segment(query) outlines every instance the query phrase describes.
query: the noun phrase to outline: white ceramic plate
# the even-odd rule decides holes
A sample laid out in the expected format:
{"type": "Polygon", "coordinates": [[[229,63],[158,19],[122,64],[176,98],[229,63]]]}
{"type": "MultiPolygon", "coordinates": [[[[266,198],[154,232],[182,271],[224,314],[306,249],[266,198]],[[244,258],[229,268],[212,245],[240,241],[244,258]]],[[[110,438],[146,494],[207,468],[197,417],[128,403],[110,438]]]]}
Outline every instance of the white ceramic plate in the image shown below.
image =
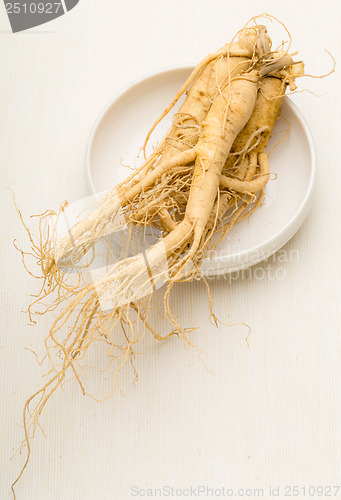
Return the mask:
{"type": "MultiPolygon", "coordinates": [[[[220,245],[211,259],[206,259],[201,266],[205,275],[215,275],[239,270],[260,262],[278,250],[292,237],[302,224],[309,210],[312,198],[315,175],[315,155],[313,142],[307,125],[302,115],[290,99],[286,96],[282,108],[282,115],[290,124],[289,136],[271,153],[270,164],[273,179],[268,182],[264,204],[250,217],[235,225],[220,245]]],[[[100,115],[94,126],[88,147],[87,166],[91,188],[96,193],[109,189],[124,179],[130,173],[130,169],[122,165],[138,165],[142,163],[142,154],[138,157],[139,152],[150,126],[165,108],[192,70],[192,65],[162,70],[139,80],[124,89],[109,102],[100,115]]],[[[171,118],[176,106],[157,128],[151,139],[150,148],[164,135],[171,123],[171,118]]],[[[286,121],[279,119],[276,125],[268,147],[269,152],[280,138],[284,137],[287,126],[286,121]]]]}

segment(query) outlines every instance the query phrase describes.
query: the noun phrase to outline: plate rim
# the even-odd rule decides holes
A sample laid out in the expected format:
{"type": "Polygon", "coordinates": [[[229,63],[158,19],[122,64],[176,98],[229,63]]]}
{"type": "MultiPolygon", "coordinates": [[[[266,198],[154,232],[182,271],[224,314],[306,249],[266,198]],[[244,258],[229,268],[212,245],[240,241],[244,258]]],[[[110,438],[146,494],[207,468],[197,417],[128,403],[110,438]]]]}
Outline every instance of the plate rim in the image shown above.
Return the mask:
{"type": "MultiPolygon", "coordinates": [[[[247,250],[245,250],[228,255],[215,255],[214,257],[204,259],[205,262],[216,263],[217,267],[215,275],[234,272],[254,265],[265,260],[282,248],[295,234],[302,225],[308,214],[312,201],[316,179],[316,152],[314,143],[311,132],[305,118],[295,103],[287,96],[285,96],[285,103],[298,119],[301,125],[306,137],[310,153],[310,173],[309,182],[304,196],[297,210],[286,224],[273,235],[263,242],[247,250]],[[253,259],[247,258],[261,250],[264,250],[258,259],[253,259]],[[240,261],[239,264],[233,264],[237,257],[240,261]],[[220,266],[224,263],[227,267],[220,266]]],[[[192,63],[188,63],[163,67],[140,76],[121,88],[102,108],[97,117],[92,127],[88,141],[86,160],[87,174],[88,180],[92,193],[96,195],[99,193],[95,188],[91,172],[91,163],[90,159],[93,145],[96,133],[103,119],[112,106],[120,99],[124,96],[124,94],[148,79],[168,73],[180,70],[188,70],[190,73],[196,66],[192,63]]]]}

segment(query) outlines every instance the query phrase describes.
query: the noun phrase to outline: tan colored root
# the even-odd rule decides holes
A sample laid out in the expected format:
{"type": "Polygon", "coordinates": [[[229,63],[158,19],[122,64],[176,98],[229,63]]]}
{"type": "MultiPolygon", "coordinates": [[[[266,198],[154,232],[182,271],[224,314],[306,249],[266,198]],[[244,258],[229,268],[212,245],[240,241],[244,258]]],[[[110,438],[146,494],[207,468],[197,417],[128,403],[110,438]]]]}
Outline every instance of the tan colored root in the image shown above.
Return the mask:
{"type": "MultiPolygon", "coordinates": [[[[237,79],[228,74],[225,81],[219,81],[217,94],[210,105],[219,115],[220,123],[207,114],[204,123],[199,124],[192,116],[177,116],[172,127],[189,131],[177,137],[166,137],[146,162],[115,190],[105,196],[92,219],[86,219],[72,229],[75,248],[68,242],[60,246],[55,259],[49,234],[47,243],[44,238],[44,223],[52,213],[44,213],[39,223],[40,238],[34,240],[25,224],[33,250],[32,254],[41,267],[43,285],[35,303],[37,308],[48,295],[53,301],[47,309],[59,312],[44,343],[51,366],[51,379],[26,402],[24,409],[25,444],[28,454],[21,473],[12,486],[12,492],[27,466],[31,452],[30,443],[39,422],[39,416],[56,389],[66,381],[66,374],[71,373],[84,394],[88,395],[80,376],[80,367],[94,341],[105,341],[109,347],[109,367],[115,360],[117,364],[111,396],[117,388],[119,372],[129,360],[133,364],[135,345],[148,330],[160,342],[173,334],[181,336],[187,346],[194,346],[188,337],[188,329],[184,329],[170,308],[170,294],[174,283],[201,277],[200,265],[202,260],[217,243],[212,239],[219,229],[221,237],[239,220],[249,215],[260,202],[263,190],[257,200],[253,195],[219,186],[220,175],[236,137],[252,113],[253,104],[244,107],[245,94],[240,101],[231,97],[237,79]],[[163,238],[145,252],[107,266],[106,272],[89,284],[83,278],[80,268],[76,283],[69,283],[67,275],[62,273],[56,264],[57,258],[63,259],[72,249],[76,270],[78,265],[77,258],[92,248],[95,241],[108,231],[115,229],[117,212],[124,215],[124,220],[141,226],[152,223],[159,224],[165,233],[163,238]],[[157,333],[149,323],[150,300],[154,289],[163,283],[166,287],[164,297],[164,313],[172,327],[170,334],[163,337],[157,333]],[[162,161],[162,154],[170,145],[180,151],[175,159],[162,161]],[[199,217],[195,201],[203,202],[206,184],[212,193],[199,217]],[[235,130],[223,136],[226,115],[234,122],[235,130]],[[123,341],[118,341],[116,332],[119,325],[122,329],[123,341]],[[196,141],[196,133],[199,139],[195,148],[181,150],[196,141]],[[102,305],[107,300],[111,307],[106,310],[102,305]],[[216,141],[205,143],[210,134],[216,141]]],[[[262,143],[267,125],[259,125],[234,151],[233,161],[238,161],[233,170],[245,182],[257,182],[257,155],[263,159],[262,143]]],[[[236,55],[255,59],[256,51],[267,52],[270,46],[265,38],[265,30],[254,27],[240,34],[246,49],[236,55]],[[260,30],[264,40],[255,47],[260,30]]],[[[165,112],[169,111],[181,95],[208,64],[219,65],[226,52],[226,46],[209,58],[192,74],[165,112]]],[[[259,85],[258,70],[253,69],[237,78],[259,85]]],[[[227,169],[227,177],[234,178],[231,171],[227,169]]],[[[254,101],[258,94],[255,88],[254,101]]]]}
{"type": "Polygon", "coordinates": [[[161,208],[158,214],[162,224],[163,229],[168,233],[175,229],[176,225],[176,223],[171,216],[169,212],[165,208],[161,208]]]}
{"type": "Polygon", "coordinates": [[[189,90],[185,101],[178,111],[173,117],[172,126],[165,136],[167,147],[162,154],[162,161],[166,160],[178,152],[195,146],[201,133],[201,125],[209,110],[215,96],[222,88],[234,78],[249,68],[252,62],[250,58],[233,56],[229,53],[225,56],[220,56],[209,63],[202,71],[199,78],[195,81],[189,90]]]}
{"type": "Polygon", "coordinates": [[[255,193],[263,189],[267,183],[270,176],[270,172],[269,163],[265,152],[258,153],[258,157],[259,173],[256,178],[250,181],[236,179],[222,175],[220,178],[220,183],[222,187],[234,191],[245,194],[246,193],[255,193]]]}
{"type": "Polygon", "coordinates": [[[201,73],[214,61],[223,57],[234,57],[253,58],[255,50],[254,47],[256,40],[250,33],[249,36],[253,39],[253,43],[245,43],[245,37],[240,39],[240,43],[236,42],[227,44],[217,51],[205,57],[196,67],[177,93],[173,100],[171,102],[152,126],[147,135],[143,146],[143,150],[146,158],[146,147],[151,135],[157,126],[175,105],[184,93],[201,73]]]}
{"type": "MultiPolygon", "coordinates": [[[[169,155],[175,148],[167,148],[168,155],[161,151],[161,163],[154,168],[152,167],[157,157],[154,152],[152,161],[147,160],[146,165],[142,171],[145,175],[130,176],[131,187],[126,183],[120,185],[115,189],[113,193],[108,193],[99,204],[99,207],[89,217],[73,226],[68,236],[59,242],[54,258],[55,262],[59,262],[71,266],[82,258],[89,250],[97,239],[98,235],[102,235],[105,228],[109,224],[111,231],[114,230],[112,218],[123,208],[135,198],[149,188],[166,172],[179,165],[188,163],[195,158],[194,149],[183,151],[174,156],[169,155]],[[144,172],[148,165],[149,172],[144,172]]],[[[242,67],[246,68],[247,61],[242,58],[242,62],[238,62],[224,63],[225,73],[229,64],[237,71],[240,72],[242,67]],[[240,69],[238,67],[244,64],[240,69]]],[[[192,146],[197,140],[192,138],[189,146],[192,146]]],[[[234,69],[231,69],[231,73],[233,77],[233,73],[234,69]]],[[[222,64],[221,60],[218,69],[222,64]]],[[[204,117],[200,115],[200,120],[204,117]]]]}
{"type": "MultiPolygon", "coordinates": [[[[193,276],[201,273],[198,265],[203,257],[203,245],[206,245],[207,241],[203,243],[202,239],[213,208],[216,190],[219,189],[218,178],[234,139],[251,115],[253,109],[252,98],[256,101],[258,79],[257,74],[250,72],[244,80],[240,78],[231,83],[231,88],[225,89],[226,95],[222,92],[218,95],[205,121],[205,127],[202,140],[200,139],[197,145],[198,154],[195,165],[194,172],[184,219],[180,226],[187,221],[192,223],[194,230],[193,234],[189,236],[189,248],[186,253],[181,259],[177,271],[173,276],[173,280],[180,280],[191,272],[185,267],[191,264],[193,276]],[[222,144],[219,143],[219,132],[216,127],[225,114],[226,102],[229,109],[229,116],[222,144]],[[234,98],[234,92],[238,92],[238,107],[234,108],[230,105],[234,98]],[[206,144],[206,137],[217,137],[216,141],[211,140],[206,144]]],[[[172,236],[171,232],[164,240],[172,236]]],[[[178,230],[179,225],[173,232],[178,230]]]]}
{"type": "MultiPolygon", "coordinates": [[[[207,256],[210,257],[216,249],[217,245],[221,242],[234,225],[242,220],[246,214],[250,215],[253,211],[252,205],[258,203],[257,198],[249,195],[243,198],[243,193],[239,193],[232,191],[221,191],[218,195],[211,215],[202,238],[202,248],[207,256]]],[[[257,154],[253,152],[250,156],[244,157],[238,168],[236,175],[245,182],[250,182],[253,178],[256,172],[257,166],[257,154]]]]}
{"type": "MultiPolygon", "coordinates": [[[[59,265],[74,266],[89,251],[100,236],[105,232],[115,230],[115,223],[112,219],[117,213],[137,196],[153,186],[156,180],[168,169],[172,168],[180,163],[187,164],[188,160],[175,160],[174,153],[176,147],[165,144],[172,138],[180,142],[190,149],[196,143],[200,130],[200,124],[209,108],[212,91],[215,87],[210,83],[211,89],[205,96],[204,90],[199,90],[206,80],[194,82],[199,73],[207,71],[207,83],[214,78],[209,76],[213,68],[219,95],[224,91],[224,86],[231,84],[234,77],[246,70],[250,63],[244,55],[247,51],[248,57],[253,57],[257,51],[257,46],[264,46],[259,43],[259,37],[264,37],[264,28],[253,27],[248,32],[248,48],[240,52],[237,45],[232,46],[237,50],[232,53],[226,48],[205,60],[185,84],[184,88],[193,82],[194,90],[191,89],[187,99],[177,115],[174,125],[162,144],[152,156],[152,160],[147,160],[137,176],[130,176],[130,184],[124,183],[118,186],[115,191],[105,196],[93,214],[70,229],[69,234],[59,242],[55,251],[54,261],[59,265]],[[203,106],[198,106],[198,114],[187,111],[195,107],[195,103],[200,101],[199,94],[206,97],[207,104],[203,106]],[[213,62],[212,68],[207,66],[213,62]],[[251,39],[253,44],[249,45],[251,39]]],[[[187,153],[185,148],[182,154],[187,153]]]]}
{"type": "Polygon", "coordinates": [[[196,156],[195,148],[182,152],[161,164],[138,183],[134,185],[126,192],[111,193],[105,198],[105,202],[86,219],[78,223],[69,230],[67,237],[60,241],[57,248],[54,253],[54,261],[58,264],[67,265],[71,265],[85,255],[96,241],[103,236],[104,226],[109,226],[106,232],[111,232],[115,230],[115,224],[112,217],[117,215],[122,207],[129,203],[130,201],[152,185],[155,180],[174,167],[187,164],[194,160],[196,156]]]}
{"type": "MultiPolygon", "coordinates": [[[[155,213],[160,217],[159,212],[161,213],[161,217],[163,217],[163,221],[167,221],[166,224],[168,223],[168,230],[169,232],[176,228],[176,220],[173,219],[170,215],[170,211],[175,209],[173,205],[173,207],[165,207],[163,206],[161,209],[161,202],[159,210],[157,208],[158,203],[154,203],[153,211],[152,216],[153,218],[155,213]],[[171,210],[169,211],[168,212],[168,208],[171,210]]],[[[168,179],[167,177],[166,181],[170,183],[172,186],[172,182],[173,184],[173,190],[174,190],[176,194],[177,192],[181,193],[181,197],[183,197],[181,200],[183,206],[184,201],[186,203],[187,198],[185,193],[186,191],[186,186],[187,184],[187,189],[190,184],[191,178],[191,176],[189,176],[187,181],[182,180],[180,174],[176,182],[180,183],[177,187],[175,182],[175,185],[172,178],[168,179]]],[[[245,143],[244,146],[243,153],[247,151],[251,152],[252,148],[253,147],[248,147],[248,143],[246,140],[246,150],[245,147],[245,143]]],[[[148,215],[148,211],[146,211],[146,218],[144,222],[145,224],[150,223],[151,219],[148,215]]],[[[160,189],[160,193],[164,193],[165,189],[165,186],[163,186],[161,181],[160,189]]],[[[53,278],[55,278],[58,273],[59,272],[57,268],[56,269],[53,273],[53,278]]],[[[59,283],[55,284],[55,288],[59,288],[59,283]]],[[[263,129],[259,129],[263,132],[264,131],[266,127],[264,125],[263,129]]],[[[181,203],[178,211],[179,211],[180,214],[181,208],[181,203]]],[[[102,229],[103,228],[99,227],[98,231],[102,229]]],[[[255,137],[255,131],[252,136],[255,137]]],[[[190,158],[194,158],[194,155],[190,157],[190,158]]],[[[65,285],[66,290],[67,289],[67,285],[65,285]]],[[[173,175],[173,173],[170,174],[173,175]]],[[[141,222],[141,217],[140,220],[141,222]]],[[[70,290],[72,289],[71,287],[70,290]]]]}

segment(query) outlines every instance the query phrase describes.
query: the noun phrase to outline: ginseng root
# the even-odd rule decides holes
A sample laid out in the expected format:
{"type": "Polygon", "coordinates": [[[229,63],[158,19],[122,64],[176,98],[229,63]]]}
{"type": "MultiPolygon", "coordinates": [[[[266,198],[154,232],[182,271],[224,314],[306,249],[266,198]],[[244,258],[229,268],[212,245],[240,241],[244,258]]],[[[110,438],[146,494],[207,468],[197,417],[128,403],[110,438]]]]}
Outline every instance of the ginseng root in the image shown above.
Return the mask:
{"type": "MultiPolygon", "coordinates": [[[[84,394],[86,393],[79,376],[78,361],[85,358],[91,343],[103,338],[114,352],[118,364],[114,384],[116,388],[118,373],[127,360],[133,360],[135,345],[148,330],[160,341],[176,333],[189,345],[188,331],[170,311],[169,296],[174,282],[201,277],[200,267],[202,260],[214,247],[213,236],[220,228],[224,235],[231,226],[257,205],[255,193],[262,193],[269,177],[269,165],[265,149],[272,131],[287,85],[293,86],[295,77],[300,76],[290,55],[282,51],[271,52],[271,41],[264,26],[256,25],[240,30],[237,42],[228,44],[203,60],[195,69],[150,131],[143,146],[144,152],[151,134],[158,122],[169,112],[187,89],[187,96],[179,110],[174,116],[172,126],[150,156],[122,183],[104,195],[94,210],[60,236],[57,230],[58,216],[48,211],[39,218],[40,238],[34,239],[29,232],[32,251],[41,269],[42,288],[33,306],[44,303],[47,296],[51,299],[45,310],[58,312],[45,343],[53,374],[48,382],[27,401],[24,410],[25,444],[30,455],[30,439],[34,434],[40,414],[49,398],[64,381],[66,372],[72,371],[84,394]],[[162,230],[161,238],[143,251],[119,260],[111,259],[110,238],[122,229],[133,231],[152,224],[162,230]],[[154,331],[148,321],[153,289],[166,286],[164,297],[164,311],[172,327],[171,332],[163,337],[154,331]],[[101,268],[89,265],[96,259],[96,244],[102,240],[107,247],[106,260],[101,268]],[[120,325],[123,336],[122,344],[118,341],[116,330],[120,325]],[[45,226],[51,215],[55,218],[54,224],[45,226]],[[232,210],[227,223],[223,224],[224,216],[232,210]],[[30,409],[33,399],[36,407],[30,409]],[[84,263],[83,256],[90,257],[84,263]]],[[[28,458],[16,482],[27,465],[28,458]]]]}

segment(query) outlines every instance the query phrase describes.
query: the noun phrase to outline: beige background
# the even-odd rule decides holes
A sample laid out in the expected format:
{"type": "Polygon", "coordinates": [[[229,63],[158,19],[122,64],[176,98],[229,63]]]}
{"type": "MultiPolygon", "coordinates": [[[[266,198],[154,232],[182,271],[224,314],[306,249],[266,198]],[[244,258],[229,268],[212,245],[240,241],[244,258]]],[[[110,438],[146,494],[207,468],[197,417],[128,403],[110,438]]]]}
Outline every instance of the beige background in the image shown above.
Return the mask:
{"type": "MultiPolygon", "coordinates": [[[[90,500],[129,499],[131,486],[156,488],[168,485],[180,488],[201,484],[216,488],[262,488],[267,499],[269,486],[281,486],[280,498],[284,498],[284,485],[340,485],[340,379],[340,246],[340,79],[338,73],[323,80],[303,79],[299,85],[321,96],[302,91],[292,97],[308,121],[317,147],[318,183],[314,205],[300,232],[287,244],[281,259],[275,257],[238,279],[210,281],[216,315],[225,323],[247,323],[252,330],[246,343],[247,328],[244,324],[216,329],[210,322],[205,287],[200,282],[176,287],[172,304],[185,325],[201,327],[191,338],[202,349],[200,360],[196,351],[187,351],[175,337],[162,345],[146,337],[136,361],[139,379],[134,386],[132,368],[126,367],[120,378],[125,397],[119,393],[102,404],[82,396],[76,383],[70,383],[51,400],[41,419],[47,438],[38,432],[32,444],[32,460],[17,490],[19,500],[90,500]],[[279,269],[283,280],[269,277],[279,269]]],[[[341,4],[337,1],[285,1],[233,2],[223,1],[83,0],[67,15],[27,33],[11,35],[4,7],[0,4],[1,174],[1,313],[0,334],[1,418],[0,500],[10,499],[9,486],[25,458],[17,455],[10,461],[23,436],[21,419],[23,402],[41,384],[48,367],[39,367],[29,348],[43,355],[43,342],[53,317],[41,317],[36,327],[28,326],[27,314],[23,313],[38,285],[22,268],[20,257],[11,244],[14,238],[27,249],[28,241],[16,215],[8,187],[12,188],[24,217],[58,206],[63,199],[74,201],[90,193],[85,172],[85,155],[90,130],[101,108],[123,86],[141,76],[162,67],[195,61],[228,41],[249,17],[267,10],[286,23],[309,73],[320,74],[329,70],[331,63],[323,48],[329,49],[339,63],[341,59],[340,46],[341,4]]],[[[97,371],[84,371],[84,382],[90,392],[100,397],[113,377],[109,370],[102,379],[97,371]]],[[[102,365],[107,352],[100,345],[93,351],[93,364],[102,365]]],[[[165,327],[155,315],[155,324],[165,333],[165,327]]],[[[278,28],[273,24],[271,34],[275,39],[278,28]]],[[[161,303],[160,291],[155,299],[161,303]]]]}

